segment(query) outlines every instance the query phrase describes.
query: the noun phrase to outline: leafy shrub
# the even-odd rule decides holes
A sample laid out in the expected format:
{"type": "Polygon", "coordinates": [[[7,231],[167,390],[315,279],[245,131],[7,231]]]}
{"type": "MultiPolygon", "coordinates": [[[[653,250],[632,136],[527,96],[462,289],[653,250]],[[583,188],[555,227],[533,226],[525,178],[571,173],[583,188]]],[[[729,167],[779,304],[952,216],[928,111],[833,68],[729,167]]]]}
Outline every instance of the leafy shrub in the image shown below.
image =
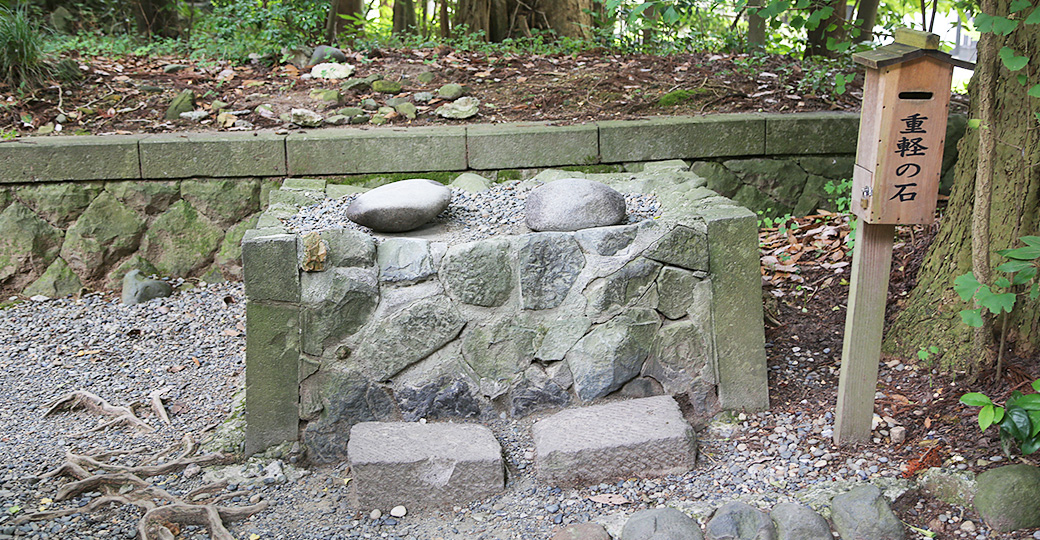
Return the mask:
{"type": "MultiPolygon", "coordinates": [[[[992,425],[999,426],[1001,440],[1005,453],[1009,454],[1011,440],[1017,442],[1019,450],[1026,455],[1036,452],[1040,447],[1040,394],[1031,394],[1025,395],[1016,390],[1002,407],[997,405],[988,397],[980,393],[967,393],[960,398],[960,402],[969,406],[981,407],[978,417],[979,428],[984,431],[992,425]]],[[[1040,393],[1040,378],[1032,383],[1033,389],[1040,393]]]]}
{"type": "Polygon", "coordinates": [[[980,283],[971,272],[957,277],[954,281],[954,289],[965,302],[976,300],[981,307],[976,309],[967,309],[960,312],[963,321],[970,326],[979,327],[983,326],[982,309],[987,309],[994,315],[998,315],[1002,312],[1011,313],[1015,305],[1018,295],[1015,288],[1028,286],[1026,293],[1032,301],[1040,297],[1040,283],[1037,278],[1040,267],[1040,236],[1026,236],[1021,238],[1025,246],[1013,249],[1001,250],[996,253],[1010,260],[998,266],[996,270],[1008,275],[997,278],[994,282],[993,287],[980,283]]]}
{"type": "Polygon", "coordinates": [[[0,5],[0,79],[8,85],[22,87],[39,85],[47,75],[48,70],[44,57],[44,41],[42,32],[25,7],[10,8],[0,5]]]}

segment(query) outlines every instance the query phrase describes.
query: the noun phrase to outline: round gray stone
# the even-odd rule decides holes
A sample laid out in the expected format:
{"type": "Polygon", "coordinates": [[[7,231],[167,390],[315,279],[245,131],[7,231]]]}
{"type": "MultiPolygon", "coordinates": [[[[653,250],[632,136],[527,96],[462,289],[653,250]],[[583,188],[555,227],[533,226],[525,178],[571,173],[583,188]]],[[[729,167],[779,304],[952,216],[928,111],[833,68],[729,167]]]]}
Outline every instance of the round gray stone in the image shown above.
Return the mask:
{"type": "Polygon", "coordinates": [[[774,527],[769,515],[747,504],[734,501],[725,504],[718,509],[706,526],[706,539],[711,540],[775,540],[776,534],[774,527]]]}
{"type": "Polygon", "coordinates": [[[879,489],[872,485],[861,485],[845,493],[835,496],[831,501],[832,519],[835,528],[843,538],[855,538],[865,540],[902,540],[906,537],[903,524],[895,515],[879,489]]]}
{"type": "Polygon", "coordinates": [[[362,194],[347,208],[347,216],[352,222],[368,227],[378,232],[403,232],[417,229],[431,220],[447,208],[450,202],[451,192],[449,188],[435,181],[426,179],[411,179],[384,185],[362,194]]]}
{"type": "Polygon", "coordinates": [[[624,197],[617,191],[602,183],[586,179],[568,178],[548,183],[533,189],[528,196],[526,204],[527,226],[534,231],[574,231],[587,228],[616,225],[625,220],[626,210],[624,197]]]}
{"type": "Polygon", "coordinates": [[[974,499],[976,509],[988,525],[998,531],[1004,532],[1040,526],[1040,468],[1025,464],[1013,464],[989,470],[977,476],[978,491],[974,499]]]}
{"type": "Polygon", "coordinates": [[[124,276],[122,284],[122,293],[121,298],[123,304],[135,304],[142,303],[155,298],[171,296],[173,290],[170,284],[166,282],[158,280],[146,278],[140,270],[133,270],[124,276]]]}
{"type": "Polygon", "coordinates": [[[671,508],[645,510],[635,513],[625,524],[622,530],[621,540],[703,540],[702,532],[694,520],[679,510],[671,508]]]}
{"type": "Polygon", "coordinates": [[[770,516],[775,526],[777,534],[777,540],[833,540],[829,525],[825,519],[807,506],[796,503],[780,503],[773,507],[770,516]]]}

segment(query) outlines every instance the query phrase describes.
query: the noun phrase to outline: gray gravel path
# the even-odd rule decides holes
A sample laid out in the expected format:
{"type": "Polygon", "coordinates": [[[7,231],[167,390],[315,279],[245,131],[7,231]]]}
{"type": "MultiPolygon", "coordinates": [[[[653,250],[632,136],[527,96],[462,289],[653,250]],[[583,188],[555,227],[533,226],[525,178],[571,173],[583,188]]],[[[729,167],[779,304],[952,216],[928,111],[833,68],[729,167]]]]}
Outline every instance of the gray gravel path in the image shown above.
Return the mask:
{"type": "MultiPolygon", "coordinates": [[[[208,285],[131,307],[101,296],[23,303],[0,312],[0,365],[4,391],[0,396],[0,505],[0,538],[85,539],[131,538],[140,510],[112,507],[98,512],[13,527],[11,517],[38,509],[83,505],[96,493],[62,503],[50,501],[63,480],[35,480],[35,476],[59,465],[66,450],[80,452],[142,448],[151,453],[176,443],[186,432],[200,437],[230,412],[233,395],[244,383],[244,301],[241,284],[208,285]],[[84,388],[120,406],[145,402],[150,391],[166,387],[172,426],[164,426],[142,406],[138,414],[159,430],[142,436],[125,427],[113,427],[78,438],[71,435],[95,426],[101,418],[79,410],[43,417],[44,406],[60,394],[84,388]]],[[[271,501],[270,509],[230,527],[236,538],[293,540],[353,538],[406,539],[539,539],[551,537],[555,528],[573,522],[598,521],[617,531],[627,514],[668,503],[702,518],[725,501],[737,498],[764,508],[805,495],[836,481],[886,478],[894,482],[900,470],[881,455],[868,450],[852,458],[830,445],[831,414],[822,410],[795,414],[765,412],[743,416],[702,432],[698,468],[684,475],[650,480],[635,479],[565,491],[533,479],[533,448],[529,429],[537,415],[516,421],[501,419],[489,423],[505,450],[509,478],[507,492],[489,499],[436,512],[413,511],[400,518],[389,517],[390,508],[380,509],[384,517],[370,519],[372,509],[351,506],[349,471],[344,467],[298,468],[284,455],[287,481],[250,487],[250,499],[271,501]],[[589,499],[606,493],[624,496],[626,503],[615,505],[589,499]]],[[[831,353],[800,350],[789,352],[788,366],[773,368],[812,374],[811,363],[831,353]]],[[[173,474],[154,479],[178,494],[202,485],[202,475],[173,474]]],[[[178,538],[208,539],[202,530],[188,527],[178,538]]],[[[274,458],[256,458],[252,465],[270,467],[274,458]]],[[[986,538],[986,530],[981,527],[976,537],[986,538]]]]}

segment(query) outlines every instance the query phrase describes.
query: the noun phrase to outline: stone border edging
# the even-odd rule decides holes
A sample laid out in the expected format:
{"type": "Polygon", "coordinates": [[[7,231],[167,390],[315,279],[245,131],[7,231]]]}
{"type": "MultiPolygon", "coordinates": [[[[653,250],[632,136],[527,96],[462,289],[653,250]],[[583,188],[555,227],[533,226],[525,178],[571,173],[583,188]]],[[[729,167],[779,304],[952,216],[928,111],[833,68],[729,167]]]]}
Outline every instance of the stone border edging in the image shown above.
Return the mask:
{"type": "Polygon", "coordinates": [[[538,123],[489,124],[462,126],[396,127],[366,129],[330,128],[279,135],[269,132],[39,137],[17,139],[0,145],[0,184],[66,181],[293,176],[507,169],[702,158],[779,155],[855,154],[860,113],[816,112],[788,114],[741,113],[694,117],[662,117],[640,120],[617,120],[561,126],[538,123]]]}

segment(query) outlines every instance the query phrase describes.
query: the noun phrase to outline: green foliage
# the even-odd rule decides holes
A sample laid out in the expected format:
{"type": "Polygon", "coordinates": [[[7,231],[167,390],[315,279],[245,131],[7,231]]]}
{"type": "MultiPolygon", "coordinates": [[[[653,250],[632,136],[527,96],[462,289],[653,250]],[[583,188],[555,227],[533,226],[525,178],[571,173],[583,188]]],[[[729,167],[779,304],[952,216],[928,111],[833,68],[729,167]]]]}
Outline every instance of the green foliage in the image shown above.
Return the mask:
{"type": "Polygon", "coordinates": [[[39,85],[47,76],[49,71],[44,56],[44,36],[39,26],[33,19],[27,8],[23,6],[12,8],[0,5],[0,81],[13,87],[33,87],[39,85]]]}
{"type": "Polygon", "coordinates": [[[838,213],[845,214],[849,214],[851,207],[851,195],[852,179],[842,179],[838,181],[828,180],[823,187],[824,191],[829,195],[831,200],[834,204],[838,213]]]}
{"type": "Polygon", "coordinates": [[[927,361],[934,355],[939,354],[940,350],[937,346],[933,345],[926,348],[921,348],[917,353],[918,358],[923,361],[927,361]]]}
{"type": "Polygon", "coordinates": [[[607,0],[603,5],[603,11],[592,11],[596,44],[625,52],[642,52],[663,54],[692,51],[735,51],[744,49],[743,33],[726,13],[730,10],[730,4],[724,0],[607,0]]]}
{"type": "Polygon", "coordinates": [[[1019,294],[1028,294],[1029,298],[1034,300],[1040,297],[1040,284],[1037,279],[1040,268],[1040,236],[1028,236],[1020,238],[1026,246],[1013,249],[1001,250],[996,252],[1009,260],[995,269],[1007,275],[996,278],[992,286],[980,283],[971,272],[961,275],[954,279],[954,289],[964,302],[975,300],[981,308],[961,310],[960,314],[963,322],[971,327],[979,327],[983,325],[982,312],[984,308],[994,315],[1012,312],[1019,294]],[[1021,293],[1015,291],[1025,288],[1021,293]]]}
{"type": "MultiPolygon", "coordinates": [[[[1040,394],[1023,394],[1016,389],[1002,407],[983,394],[975,392],[965,394],[960,399],[961,404],[980,408],[978,422],[980,429],[984,431],[994,424],[998,426],[1005,453],[1009,454],[1010,441],[1015,441],[1023,454],[1028,455],[1040,450],[1040,394]]],[[[1040,393],[1040,378],[1032,383],[1032,388],[1040,393]]]]}
{"type": "Polygon", "coordinates": [[[244,61],[250,53],[263,54],[279,54],[282,48],[323,42],[326,16],[329,8],[327,0],[270,0],[263,2],[256,0],[214,0],[212,13],[201,17],[192,33],[190,48],[194,51],[193,56],[244,61]]]}

